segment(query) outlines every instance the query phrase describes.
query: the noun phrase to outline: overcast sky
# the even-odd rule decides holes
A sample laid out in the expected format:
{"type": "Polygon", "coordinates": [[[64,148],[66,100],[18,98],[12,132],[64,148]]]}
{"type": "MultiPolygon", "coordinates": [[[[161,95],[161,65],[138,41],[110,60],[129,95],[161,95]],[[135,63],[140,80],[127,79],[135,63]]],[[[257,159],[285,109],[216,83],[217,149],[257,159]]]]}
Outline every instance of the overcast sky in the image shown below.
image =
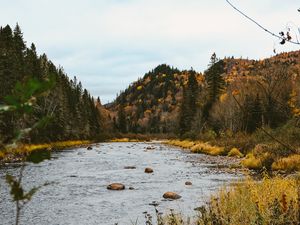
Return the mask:
{"type": "MultiPolygon", "coordinates": [[[[39,53],[46,53],[55,64],[63,66],[66,72],[70,77],[77,76],[93,96],[100,96],[103,104],[113,100],[118,92],[125,89],[132,82],[160,64],[165,63],[181,69],[194,69],[201,72],[205,70],[209,61],[210,55],[214,52],[221,58],[229,56],[258,59],[272,56],[274,45],[278,52],[284,51],[297,50],[299,46],[288,45],[280,46],[278,41],[241,16],[228,5],[225,0],[0,0],[0,25],[4,26],[8,24],[14,26],[18,22],[24,32],[24,38],[28,44],[34,42],[39,53]]],[[[234,4],[252,17],[271,30],[277,33],[286,27],[287,23],[295,27],[300,26],[300,15],[297,11],[300,6],[299,0],[231,0],[234,4]]]]}

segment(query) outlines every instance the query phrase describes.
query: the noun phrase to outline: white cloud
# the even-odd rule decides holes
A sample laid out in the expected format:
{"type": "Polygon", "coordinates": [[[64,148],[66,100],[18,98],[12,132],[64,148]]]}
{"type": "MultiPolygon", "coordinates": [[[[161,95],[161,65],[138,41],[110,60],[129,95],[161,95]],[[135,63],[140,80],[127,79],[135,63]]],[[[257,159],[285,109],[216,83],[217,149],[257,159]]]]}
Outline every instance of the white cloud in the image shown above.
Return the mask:
{"type": "MultiPolygon", "coordinates": [[[[120,89],[124,89],[133,81],[160,63],[167,63],[182,69],[194,68],[201,71],[205,69],[211,53],[215,52],[221,57],[228,56],[256,58],[261,58],[271,56],[274,42],[278,51],[289,51],[300,47],[288,45],[279,46],[278,41],[267,34],[233,10],[224,0],[97,0],[77,1],[66,0],[62,1],[56,0],[28,0],[8,1],[0,0],[1,4],[0,13],[0,20],[4,25],[8,23],[13,26],[17,21],[21,25],[26,41],[35,43],[39,52],[46,52],[49,58],[58,65],[62,65],[70,76],[76,75],[87,89],[95,96],[100,95],[104,102],[111,100],[120,89]]],[[[299,6],[298,0],[291,0],[283,2],[279,0],[247,0],[243,1],[231,0],[238,6],[251,16],[276,33],[284,28],[287,22],[291,21],[298,22],[300,14],[296,12],[299,6]]]]}

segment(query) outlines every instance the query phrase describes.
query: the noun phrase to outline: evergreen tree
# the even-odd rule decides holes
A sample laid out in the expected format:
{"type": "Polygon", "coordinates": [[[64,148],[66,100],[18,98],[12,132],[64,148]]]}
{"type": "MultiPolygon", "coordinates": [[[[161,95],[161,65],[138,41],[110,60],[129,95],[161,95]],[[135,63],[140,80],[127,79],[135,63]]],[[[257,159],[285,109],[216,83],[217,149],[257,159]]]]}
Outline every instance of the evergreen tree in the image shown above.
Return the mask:
{"type": "Polygon", "coordinates": [[[224,72],[224,61],[217,58],[215,53],[213,53],[210,62],[209,67],[205,72],[204,76],[207,84],[208,94],[208,99],[206,103],[203,108],[203,120],[207,120],[209,116],[209,112],[213,105],[218,99],[225,87],[225,82],[223,76],[222,76],[224,72]]]}
{"type": "Polygon", "coordinates": [[[181,136],[191,130],[192,126],[192,122],[195,117],[197,110],[197,100],[199,92],[199,88],[195,74],[195,72],[191,70],[189,73],[188,81],[186,87],[183,87],[183,96],[179,117],[179,133],[181,136]]]}
{"type": "MultiPolygon", "coordinates": [[[[16,135],[13,135],[19,127],[23,127],[45,118],[49,118],[46,126],[38,128],[31,132],[30,137],[32,142],[43,142],[73,139],[91,139],[97,137],[101,131],[101,118],[95,104],[94,100],[90,95],[87,90],[82,91],[82,86],[80,82],[78,83],[76,78],[71,81],[61,68],[56,68],[54,64],[49,60],[45,54],[38,57],[34,43],[27,49],[18,23],[13,32],[10,26],[0,27],[0,104],[6,104],[5,96],[18,94],[18,90],[14,88],[18,82],[23,83],[32,80],[40,81],[47,80],[55,80],[55,86],[47,92],[35,99],[36,103],[31,115],[21,120],[16,118],[12,112],[7,112],[0,115],[0,142],[6,142],[16,135]]],[[[33,82],[32,85],[38,85],[39,82],[33,82]]]]}
{"type": "Polygon", "coordinates": [[[122,102],[119,106],[118,115],[118,125],[119,131],[123,133],[127,133],[127,123],[126,116],[124,108],[124,104],[122,102]]]}

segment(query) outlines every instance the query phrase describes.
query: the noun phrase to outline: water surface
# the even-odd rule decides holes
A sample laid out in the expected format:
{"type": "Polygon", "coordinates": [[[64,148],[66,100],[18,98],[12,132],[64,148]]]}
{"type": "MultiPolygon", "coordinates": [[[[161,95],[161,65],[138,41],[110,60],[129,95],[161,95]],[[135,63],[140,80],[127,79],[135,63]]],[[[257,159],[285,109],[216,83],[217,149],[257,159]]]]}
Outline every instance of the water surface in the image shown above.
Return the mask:
{"type": "MultiPolygon", "coordinates": [[[[216,169],[201,159],[206,156],[198,154],[190,154],[179,149],[156,143],[102,143],[93,146],[93,150],[88,151],[85,147],[53,153],[51,159],[38,164],[28,164],[24,172],[24,185],[28,189],[46,182],[55,182],[50,185],[42,188],[25,207],[21,216],[21,225],[28,225],[113,225],[117,223],[121,225],[130,225],[138,219],[139,224],[144,224],[144,216],[143,212],[154,213],[154,207],[149,204],[155,201],[159,204],[158,211],[167,212],[170,208],[188,215],[195,215],[194,209],[207,201],[210,194],[226,182],[237,179],[239,175],[216,169]],[[166,201],[161,197],[165,191],[173,191],[181,195],[181,199],[174,201],[166,201]],[[123,183],[127,188],[123,191],[111,191],[106,189],[107,185],[116,182],[123,183]],[[146,167],[150,167],[155,171],[151,174],[143,173],[146,167]],[[135,166],[137,169],[123,169],[127,166],[135,166]],[[184,185],[186,181],[190,181],[194,184],[190,186],[184,185]],[[150,146],[154,146],[153,150],[146,150],[150,146]],[[135,190],[128,190],[132,186],[135,190]]],[[[20,168],[15,165],[11,165],[7,167],[0,168],[0,225],[13,225],[15,211],[15,207],[11,200],[5,180],[5,173],[16,174],[20,168]]]]}

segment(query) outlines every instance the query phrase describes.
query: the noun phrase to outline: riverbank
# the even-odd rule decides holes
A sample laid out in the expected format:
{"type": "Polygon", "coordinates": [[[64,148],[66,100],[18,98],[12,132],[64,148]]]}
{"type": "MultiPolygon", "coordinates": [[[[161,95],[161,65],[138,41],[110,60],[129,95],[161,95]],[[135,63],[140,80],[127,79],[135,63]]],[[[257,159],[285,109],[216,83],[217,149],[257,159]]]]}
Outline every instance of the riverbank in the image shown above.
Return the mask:
{"type": "Polygon", "coordinates": [[[33,153],[48,151],[49,152],[57,150],[61,150],[66,149],[73,147],[77,147],[86,146],[92,143],[91,141],[85,140],[73,140],[69,141],[64,141],[48,143],[38,144],[20,144],[16,146],[9,146],[5,149],[0,150],[0,164],[2,163],[17,162],[21,161],[26,157],[33,153]]]}
{"type": "Polygon", "coordinates": [[[190,219],[186,219],[186,215],[178,214],[172,212],[163,217],[157,214],[158,224],[161,225],[169,224],[176,225],[188,225],[192,224],[203,225],[211,225],[215,224],[222,225],[234,225],[238,224],[242,225],[257,224],[261,225],[278,224],[300,224],[300,177],[299,174],[292,177],[285,178],[279,177],[273,178],[265,177],[259,182],[249,178],[243,182],[239,183],[235,183],[224,187],[214,194],[211,197],[207,204],[197,208],[195,210],[199,211],[198,216],[191,223],[190,219]]]}
{"type": "Polygon", "coordinates": [[[250,150],[243,154],[238,147],[233,147],[231,148],[212,145],[208,142],[175,139],[164,142],[166,144],[179,147],[190,151],[194,153],[201,153],[214,156],[226,156],[240,159],[240,165],[246,168],[254,170],[260,170],[264,168],[271,171],[282,173],[292,173],[300,170],[300,154],[297,152],[288,154],[282,153],[283,149],[279,147],[275,143],[267,145],[265,144],[259,144],[255,145],[254,149],[250,150]]]}

